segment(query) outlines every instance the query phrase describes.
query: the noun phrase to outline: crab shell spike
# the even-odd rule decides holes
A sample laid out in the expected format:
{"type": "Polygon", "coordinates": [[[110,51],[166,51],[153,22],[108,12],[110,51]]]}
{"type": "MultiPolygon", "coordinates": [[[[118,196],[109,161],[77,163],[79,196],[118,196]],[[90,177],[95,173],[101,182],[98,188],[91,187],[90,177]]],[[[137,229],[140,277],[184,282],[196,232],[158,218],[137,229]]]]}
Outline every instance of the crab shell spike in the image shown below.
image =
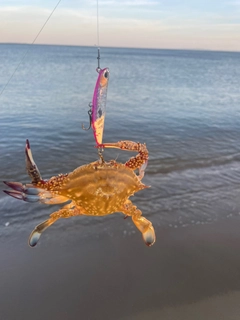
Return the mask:
{"type": "Polygon", "coordinates": [[[32,183],[38,183],[42,178],[39,170],[37,166],[34,161],[31,150],[29,141],[27,138],[26,143],[25,151],[26,157],[26,167],[28,174],[32,180],[32,183]]]}

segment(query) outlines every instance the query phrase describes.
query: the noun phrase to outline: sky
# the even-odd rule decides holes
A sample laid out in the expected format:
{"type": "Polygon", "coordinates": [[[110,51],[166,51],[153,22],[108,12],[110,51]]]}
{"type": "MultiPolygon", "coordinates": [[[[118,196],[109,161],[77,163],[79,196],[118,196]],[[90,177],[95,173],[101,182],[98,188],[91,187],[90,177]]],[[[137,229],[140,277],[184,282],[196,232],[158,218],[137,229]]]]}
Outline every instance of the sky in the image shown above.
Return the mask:
{"type": "MultiPolygon", "coordinates": [[[[209,50],[240,51],[240,0],[108,0],[98,0],[99,46],[121,47],[151,48],[209,50]]],[[[98,45],[97,28],[97,0],[62,0],[40,34],[35,43],[42,44],[81,45],[91,46],[98,45]]],[[[59,0],[0,0],[0,43],[32,43],[59,0]]]]}

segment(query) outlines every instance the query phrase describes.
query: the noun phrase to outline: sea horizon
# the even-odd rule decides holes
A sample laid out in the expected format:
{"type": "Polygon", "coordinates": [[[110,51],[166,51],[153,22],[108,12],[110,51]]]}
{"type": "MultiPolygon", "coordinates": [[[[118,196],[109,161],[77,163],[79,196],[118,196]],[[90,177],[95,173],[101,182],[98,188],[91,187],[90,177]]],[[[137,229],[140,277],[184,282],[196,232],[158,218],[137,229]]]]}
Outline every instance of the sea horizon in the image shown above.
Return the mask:
{"type": "Polygon", "coordinates": [[[61,44],[41,43],[36,43],[16,42],[0,42],[0,45],[13,45],[40,46],[56,46],[75,47],[98,48],[121,49],[127,49],[152,50],[179,51],[194,51],[205,52],[234,53],[240,53],[240,51],[238,50],[220,50],[214,49],[194,48],[169,48],[167,47],[163,48],[143,47],[129,47],[121,46],[123,47],[113,46],[105,46],[93,44],[92,46],[90,45],[86,45],[66,44],[61,44]]]}

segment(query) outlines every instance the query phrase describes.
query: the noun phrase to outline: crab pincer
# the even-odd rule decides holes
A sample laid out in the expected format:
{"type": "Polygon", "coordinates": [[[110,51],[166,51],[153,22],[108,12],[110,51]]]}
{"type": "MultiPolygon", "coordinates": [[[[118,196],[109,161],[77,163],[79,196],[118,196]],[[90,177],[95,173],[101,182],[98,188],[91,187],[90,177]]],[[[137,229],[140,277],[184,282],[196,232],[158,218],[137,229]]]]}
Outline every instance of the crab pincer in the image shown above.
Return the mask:
{"type": "Polygon", "coordinates": [[[14,190],[3,190],[5,193],[17,199],[26,201],[27,202],[35,202],[39,201],[39,197],[37,195],[40,191],[40,189],[36,188],[28,188],[26,184],[26,186],[18,182],[11,182],[3,181],[7,186],[13,189],[14,190]]]}
{"type": "Polygon", "coordinates": [[[41,180],[42,180],[40,172],[37,166],[34,161],[31,150],[29,141],[27,138],[26,143],[25,149],[26,161],[26,168],[29,175],[32,181],[32,183],[37,183],[41,180]]]}
{"type": "Polygon", "coordinates": [[[134,157],[132,157],[124,164],[128,167],[133,170],[139,169],[139,179],[141,180],[144,176],[145,170],[147,166],[148,162],[148,151],[145,144],[142,144],[138,142],[128,141],[130,140],[126,140],[124,141],[120,141],[113,143],[106,143],[100,144],[96,147],[99,148],[115,148],[127,151],[135,151],[139,153],[134,157]]]}

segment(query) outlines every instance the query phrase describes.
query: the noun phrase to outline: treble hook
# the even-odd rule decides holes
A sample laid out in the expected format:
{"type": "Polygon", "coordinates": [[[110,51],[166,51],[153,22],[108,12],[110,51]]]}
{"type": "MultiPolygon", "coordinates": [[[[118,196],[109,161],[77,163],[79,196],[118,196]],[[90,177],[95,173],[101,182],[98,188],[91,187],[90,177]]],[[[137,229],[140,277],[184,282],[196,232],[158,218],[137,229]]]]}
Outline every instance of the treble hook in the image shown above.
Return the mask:
{"type": "MultiPolygon", "coordinates": [[[[89,118],[89,127],[87,128],[86,129],[83,123],[82,125],[82,129],[87,131],[88,130],[90,129],[92,122],[92,110],[93,106],[92,103],[89,103],[89,106],[90,108],[88,112],[89,118]]],[[[96,71],[99,73],[101,71],[100,64],[100,49],[98,46],[98,54],[97,58],[98,62],[98,67],[97,65],[96,71]]],[[[101,155],[100,156],[101,158],[101,155]]]]}
{"type": "Polygon", "coordinates": [[[87,131],[88,130],[91,128],[92,120],[92,105],[90,102],[89,105],[90,109],[88,110],[89,120],[89,127],[87,128],[86,129],[83,123],[82,125],[82,129],[87,131]]]}

